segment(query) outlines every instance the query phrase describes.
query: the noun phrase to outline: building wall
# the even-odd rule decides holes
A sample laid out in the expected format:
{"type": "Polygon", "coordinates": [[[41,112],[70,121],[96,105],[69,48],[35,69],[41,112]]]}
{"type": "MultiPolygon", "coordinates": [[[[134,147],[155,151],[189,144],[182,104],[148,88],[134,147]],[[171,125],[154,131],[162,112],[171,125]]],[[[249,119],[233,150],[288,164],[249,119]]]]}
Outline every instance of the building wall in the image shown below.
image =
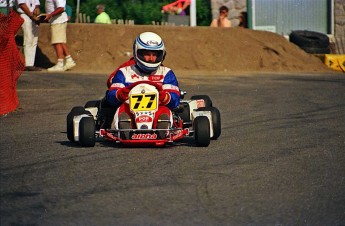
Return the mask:
{"type": "Polygon", "coordinates": [[[334,12],[335,16],[335,36],[345,38],[345,0],[335,0],[334,12]]]}
{"type": "MultiPolygon", "coordinates": [[[[219,13],[218,8],[223,5],[228,6],[229,10],[229,16],[228,16],[232,23],[232,26],[238,26],[239,22],[238,17],[242,11],[247,11],[247,0],[211,0],[212,13],[213,17],[213,18],[217,18],[219,13]]],[[[343,38],[345,37],[345,0],[334,0],[334,18],[335,20],[334,33],[336,37],[343,38]]]]}

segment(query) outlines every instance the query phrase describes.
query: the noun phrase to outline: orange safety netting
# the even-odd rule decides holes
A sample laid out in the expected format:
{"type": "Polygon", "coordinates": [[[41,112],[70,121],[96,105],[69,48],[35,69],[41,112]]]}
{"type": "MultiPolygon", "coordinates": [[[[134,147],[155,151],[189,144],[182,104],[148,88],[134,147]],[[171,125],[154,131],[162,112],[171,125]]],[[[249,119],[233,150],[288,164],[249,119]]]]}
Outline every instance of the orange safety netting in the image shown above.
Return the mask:
{"type": "Polygon", "coordinates": [[[23,23],[23,19],[15,12],[11,11],[9,15],[7,15],[0,13],[0,115],[6,114],[16,109],[19,103],[16,90],[16,85],[18,79],[25,67],[25,61],[23,55],[19,51],[16,45],[15,39],[15,35],[23,23]]]}

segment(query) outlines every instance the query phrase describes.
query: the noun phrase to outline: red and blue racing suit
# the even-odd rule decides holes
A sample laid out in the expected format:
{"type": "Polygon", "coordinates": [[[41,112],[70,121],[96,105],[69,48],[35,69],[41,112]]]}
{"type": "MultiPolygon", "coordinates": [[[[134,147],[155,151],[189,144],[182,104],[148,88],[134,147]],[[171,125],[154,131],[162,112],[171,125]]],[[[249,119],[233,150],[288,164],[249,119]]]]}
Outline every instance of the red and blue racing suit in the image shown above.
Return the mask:
{"type": "Polygon", "coordinates": [[[167,105],[170,109],[174,109],[179,105],[180,99],[180,91],[178,86],[178,82],[174,73],[170,68],[160,65],[154,74],[147,75],[141,72],[139,68],[137,68],[135,63],[133,59],[131,59],[122,65],[112,73],[108,79],[107,86],[108,84],[109,89],[106,95],[106,98],[109,103],[115,107],[119,106],[122,102],[116,98],[116,94],[117,90],[126,87],[131,84],[135,82],[142,81],[149,81],[158,83],[162,85],[162,89],[169,92],[171,98],[167,105]]]}
{"type": "MultiPolygon", "coordinates": [[[[170,98],[168,102],[164,105],[160,105],[156,114],[153,126],[156,129],[157,121],[160,115],[165,114],[169,116],[171,124],[173,123],[172,115],[170,110],[175,108],[179,105],[180,101],[180,91],[178,86],[178,82],[174,73],[170,68],[163,66],[159,66],[156,72],[148,75],[141,72],[137,66],[132,58],[128,61],[122,65],[112,73],[108,79],[107,84],[109,88],[106,95],[107,102],[113,106],[118,108],[114,118],[115,119],[112,124],[112,128],[117,128],[118,126],[117,118],[124,112],[125,112],[131,117],[129,106],[118,99],[116,94],[119,89],[126,87],[131,84],[135,82],[142,81],[148,81],[158,83],[162,85],[162,89],[170,94],[170,98]]],[[[132,119],[131,128],[134,128],[134,121],[132,119]]]]}

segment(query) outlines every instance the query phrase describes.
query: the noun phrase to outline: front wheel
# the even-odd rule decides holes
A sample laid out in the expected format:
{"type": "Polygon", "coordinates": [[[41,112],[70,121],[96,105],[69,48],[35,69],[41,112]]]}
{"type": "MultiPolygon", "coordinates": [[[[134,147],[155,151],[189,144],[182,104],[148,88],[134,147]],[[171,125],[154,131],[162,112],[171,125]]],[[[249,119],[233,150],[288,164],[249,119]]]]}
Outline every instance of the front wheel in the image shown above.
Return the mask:
{"type": "Polygon", "coordinates": [[[199,116],[194,119],[194,134],[196,146],[201,147],[207,147],[210,143],[210,126],[208,118],[205,116],[199,116]]]}
{"type": "Polygon", "coordinates": [[[67,125],[67,138],[72,142],[74,142],[74,135],[73,118],[76,116],[84,114],[90,114],[90,112],[86,111],[84,107],[80,106],[76,106],[78,107],[73,107],[69,114],[68,114],[66,119],[67,125]]]}
{"type": "Polygon", "coordinates": [[[95,122],[93,118],[94,117],[84,117],[80,120],[79,127],[79,143],[84,147],[94,147],[95,145],[95,122]]]}
{"type": "Polygon", "coordinates": [[[196,110],[199,111],[209,111],[211,112],[212,122],[213,136],[211,138],[212,140],[216,140],[221,134],[221,118],[219,110],[215,107],[203,107],[196,110]]]}

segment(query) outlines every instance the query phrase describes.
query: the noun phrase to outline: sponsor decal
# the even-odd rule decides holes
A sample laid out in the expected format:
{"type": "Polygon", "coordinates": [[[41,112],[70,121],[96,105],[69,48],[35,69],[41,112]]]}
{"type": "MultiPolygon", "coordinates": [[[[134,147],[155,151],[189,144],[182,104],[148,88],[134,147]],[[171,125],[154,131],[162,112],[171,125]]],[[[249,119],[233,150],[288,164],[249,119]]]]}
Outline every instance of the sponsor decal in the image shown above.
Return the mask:
{"type": "Polygon", "coordinates": [[[153,120],[153,118],[149,116],[145,115],[142,115],[138,117],[137,116],[136,121],[137,123],[152,122],[153,120]]]}
{"type": "Polygon", "coordinates": [[[198,100],[196,101],[197,105],[197,108],[205,107],[205,104],[203,99],[198,100]]]}
{"type": "Polygon", "coordinates": [[[179,88],[176,86],[169,84],[165,84],[161,87],[165,90],[170,90],[179,92],[179,88]]]}
{"type": "Polygon", "coordinates": [[[149,40],[148,42],[147,40],[147,45],[151,45],[150,46],[154,45],[158,45],[159,43],[157,41],[153,40],[149,40]]]}
{"type": "Polygon", "coordinates": [[[121,83],[113,83],[113,85],[112,83],[110,87],[113,88],[122,88],[125,86],[121,83]]]}
{"type": "Polygon", "coordinates": [[[131,79],[135,79],[135,78],[139,79],[139,76],[135,74],[133,74],[132,76],[131,74],[131,79]]]}
{"type": "Polygon", "coordinates": [[[162,75],[151,75],[148,77],[149,81],[159,81],[163,79],[165,77],[162,75]]]}
{"type": "Polygon", "coordinates": [[[133,133],[131,137],[131,139],[157,139],[157,134],[152,134],[148,133],[144,134],[139,134],[133,133]]]}

